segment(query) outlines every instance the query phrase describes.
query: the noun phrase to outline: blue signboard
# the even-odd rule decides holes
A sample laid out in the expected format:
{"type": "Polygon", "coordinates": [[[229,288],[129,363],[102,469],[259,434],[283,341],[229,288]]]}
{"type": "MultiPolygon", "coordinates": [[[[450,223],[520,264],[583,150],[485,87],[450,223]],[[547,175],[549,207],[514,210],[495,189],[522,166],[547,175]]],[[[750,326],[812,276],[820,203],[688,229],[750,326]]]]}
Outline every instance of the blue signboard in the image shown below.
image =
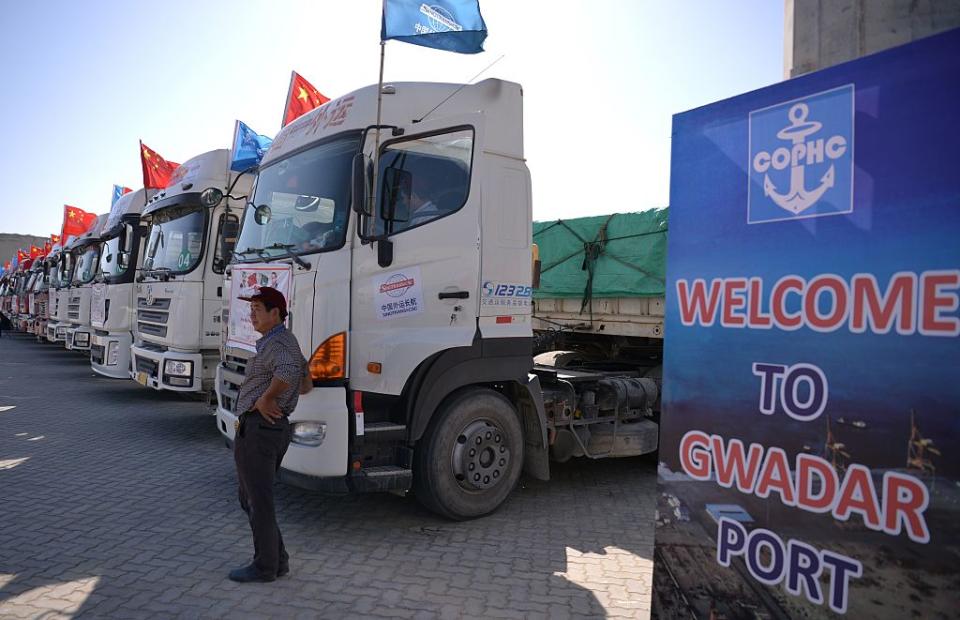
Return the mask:
{"type": "Polygon", "coordinates": [[[661,617],[827,617],[955,618],[960,603],[960,134],[960,29],[674,116],[655,585],[655,608],[661,617]]]}

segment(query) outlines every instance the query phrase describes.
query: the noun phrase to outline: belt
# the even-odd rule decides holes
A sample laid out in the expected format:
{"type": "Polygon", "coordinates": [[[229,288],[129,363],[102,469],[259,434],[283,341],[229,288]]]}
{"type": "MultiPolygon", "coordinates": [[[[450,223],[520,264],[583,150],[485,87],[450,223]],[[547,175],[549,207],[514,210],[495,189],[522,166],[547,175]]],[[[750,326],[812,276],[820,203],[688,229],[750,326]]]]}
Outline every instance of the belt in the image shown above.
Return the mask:
{"type": "MultiPolygon", "coordinates": [[[[252,409],[241,413],[239,417],[247,416],[260,415],[259,411],[255,409],[252,409]]],[[[284,413],[281,417],[285,419],[289,419],[289,414],[284,413]]]]}

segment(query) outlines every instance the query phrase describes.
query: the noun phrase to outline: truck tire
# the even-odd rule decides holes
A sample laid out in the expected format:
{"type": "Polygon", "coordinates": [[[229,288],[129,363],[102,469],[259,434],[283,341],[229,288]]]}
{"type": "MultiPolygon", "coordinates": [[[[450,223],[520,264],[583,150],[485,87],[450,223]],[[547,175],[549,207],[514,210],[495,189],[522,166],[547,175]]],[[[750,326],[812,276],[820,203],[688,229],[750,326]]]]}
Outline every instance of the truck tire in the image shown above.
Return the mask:
{"type": "Polygon", "coordinates": [[[465,520],[489,514],[499,507],[516,485],[522,471],[524,442],[519,416],[510,402],[498,392],[484,388],[472,388],[454,394],[443,403],[433,418],[415,452],[414,488],[417,499],[428,509],[450,519],[465,520]]]}

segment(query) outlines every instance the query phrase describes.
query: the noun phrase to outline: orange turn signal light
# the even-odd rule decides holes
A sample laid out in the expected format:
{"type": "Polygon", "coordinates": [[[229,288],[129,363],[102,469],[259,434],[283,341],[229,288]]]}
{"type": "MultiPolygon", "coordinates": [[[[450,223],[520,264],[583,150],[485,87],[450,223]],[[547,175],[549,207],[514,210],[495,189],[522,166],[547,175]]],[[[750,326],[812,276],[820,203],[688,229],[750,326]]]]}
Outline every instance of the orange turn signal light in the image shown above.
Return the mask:
{"type": "Polygon", "coordinates": [[[381,363],[377,362],[369,362],[367,365],[367,371],[372,374],[382,374],[382,367],[381,363]]]}
{"type": "Polygon", "coordinates": [[[315,351],[309,361],[310,374],[313,380],[328,380],[345,378],[346,362],[346,332],[340,332],[326,339],[315,351]]]}

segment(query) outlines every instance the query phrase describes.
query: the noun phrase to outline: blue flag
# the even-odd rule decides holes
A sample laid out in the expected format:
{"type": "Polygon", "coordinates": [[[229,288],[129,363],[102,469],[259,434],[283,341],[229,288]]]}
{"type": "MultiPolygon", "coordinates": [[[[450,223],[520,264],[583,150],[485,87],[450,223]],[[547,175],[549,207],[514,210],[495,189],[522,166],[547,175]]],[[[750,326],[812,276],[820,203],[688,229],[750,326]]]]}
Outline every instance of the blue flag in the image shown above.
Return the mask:
{"type": "Polygon", "coordinates": [[[413,44],[452,52],[473,54],[484,51],[482,45],[487,35],[487,28],[481,15],[478,0],[432,0],[428,3],[415,0],[386,0],[382,20],[381,41],[393,39],[413,44]]]}
{"type": "Polygon", "coordinates": [[[111,207],[118,201],[121,196],[132,191],[130,188],[125,187],[114,184],[112,194],[111,207]]]}
{"type": "Polygon", "coordinates": [[[231,171],[241,172],[258,165],[274,140],[264,135],[258,134],[244,123],[238,120],[235,130],[232,159],[230,167],[231,171]]]}

